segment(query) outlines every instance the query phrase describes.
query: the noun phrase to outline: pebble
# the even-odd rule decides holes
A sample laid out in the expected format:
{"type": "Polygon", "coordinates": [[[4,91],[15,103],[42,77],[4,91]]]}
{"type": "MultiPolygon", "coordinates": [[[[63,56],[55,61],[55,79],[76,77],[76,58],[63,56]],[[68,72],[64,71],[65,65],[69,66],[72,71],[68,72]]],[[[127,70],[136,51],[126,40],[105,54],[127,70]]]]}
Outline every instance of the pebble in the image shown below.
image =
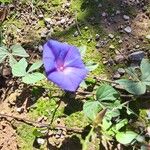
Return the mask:
{"type": "Polygon", "coordinates": [[[63,24],[66,22],[66,19],[64,18],[60,20],[60,23],[63,24]]]}
{"type": "Polygon", "coordinates": [[[120,75],[124,75],[125,71],[126,70],[122,68],[118,68],[117,70],[120,75]]]}
{"type": "Polygon", "coordinates": [[[117,10],[116,13],[116,15],[119,15],[121,13],[120,10],[117,10]]]}
{"type": "Polygon", "coordinates": [[[100,35],[98,34],[95,35],[95,39],[97,42],[100,38],[100,35]]]}
{"type": "Polygon", "coordinates": [[[138,52],[134,52],[128,55],[128,57],[131,61],[135,61],[139,62],[143,59],[145,55],[144,51],[136,51],[138,52]]]}
{"type": "Polygon", "coordinates": [[[109,47],[109,49],[110,49],[114,50],[115,48],[115,47],[112,43],[109,47]]]}
{"type": "Polygon", "coordinates": [[[42,15],[41,13],[38,17],[39,19],[43,19],[44,17],[43,13],[42,15]]]}
{"type": "Polygon", "coordinates": [[[114,60],[115,60],[116,63],[120,63],[124,61],[124,59],[123,55],[119,54],[120,55],[116,55],[114,60]]]}
{"type": "Polygon", "coordinates": [[[16,111],[19,113],[23,113],[24,109],[25,108],[20,107],[15,109],[17,110],[16,111]]]}
{"type": "Polygon", "coordinates": [[[106,11],[105,13],[104,11],[102,14],[102,17],[106,17],[107,15],[106,11]]]}
{"type": "Polygon", "coordinates": [[[88,26],[85,26],[84,29],[87,30],[88,30],[88,26]]]}
{"type": "Polygon", "coordinates": [[[146,35],[146,39],[150,40],[150,34],[148,35],[146,35]]]}
{"type": "Polygon", "coordinates": [[[97,49],[101,47],[100,43],[98,42],[96,45],[96,47],[97,49]]]}
{"type": "Polygon", "coordinates": [[[119,40],[118,43],[120,44],[124,41],[121,40],[119,40]]]}
{"type": "Polygon", "coordinates": [[[79,35],[78,31],[74,31],[76,32],[72,35],[75,37],[77,37],[79,35]]]}
{"type": "Polygon", "coordinates": [[[124,31],[127,33],[131,33],[132,31],[131,27],[128,26],[124,28],[124,31]]]}
{"type": "Polygon", "coordinates": [[[129,16],[125,15],[123,15],[123,19],[125,20],[129,20],[131,18],[129,16]]]}
{"type": "Polygon", "coordinates": [[[45,142],[45,140],[41,138],[37,138],[37,142],[39,145],[43,145],[45,142]]]}
{"type": "Polygon", "coordinates": [[[119,79],[121,76],[117,71],[113,76],[113,79],[119,79]]]}
{"type": "Polygon", "coordinates": [[[112,38],[113,40],[114,36],[113,34],[109,34],[108,36],[111,40],[112,38]]]}
{"type": "Polygon", "coordinates": [[[7,77],[11,75],[11,69],[9,68],[4,68],[2,71],[2,73],[3,77],[7,77]]]}

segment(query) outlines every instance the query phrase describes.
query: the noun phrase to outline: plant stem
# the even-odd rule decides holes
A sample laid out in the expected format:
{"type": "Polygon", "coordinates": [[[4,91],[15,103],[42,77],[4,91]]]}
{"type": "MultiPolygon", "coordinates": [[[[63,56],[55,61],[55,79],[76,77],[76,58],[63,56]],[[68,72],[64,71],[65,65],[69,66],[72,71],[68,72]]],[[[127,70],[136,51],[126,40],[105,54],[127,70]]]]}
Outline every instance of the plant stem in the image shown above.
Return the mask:
{"type": "Polygon", "coordinates": [[[83,145],[83,146],[82,150],[87,150],[88,148],[88,142],[89,142],[94,130],[94,126],[93,125],[89,133],[86,137],[85,140],[82,145],[83,145]]]}

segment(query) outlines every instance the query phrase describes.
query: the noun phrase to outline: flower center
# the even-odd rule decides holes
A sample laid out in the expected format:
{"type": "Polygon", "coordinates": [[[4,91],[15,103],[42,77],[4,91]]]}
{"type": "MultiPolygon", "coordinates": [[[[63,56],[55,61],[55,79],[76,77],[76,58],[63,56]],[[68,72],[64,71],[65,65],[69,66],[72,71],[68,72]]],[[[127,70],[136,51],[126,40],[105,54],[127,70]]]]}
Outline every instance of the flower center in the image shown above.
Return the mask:
{"type": "Polygon", "coordinates": [[[58,71],[63,71],[64,70],[64,66],[60,66],[59,68],[58,66],[58,71]]]}

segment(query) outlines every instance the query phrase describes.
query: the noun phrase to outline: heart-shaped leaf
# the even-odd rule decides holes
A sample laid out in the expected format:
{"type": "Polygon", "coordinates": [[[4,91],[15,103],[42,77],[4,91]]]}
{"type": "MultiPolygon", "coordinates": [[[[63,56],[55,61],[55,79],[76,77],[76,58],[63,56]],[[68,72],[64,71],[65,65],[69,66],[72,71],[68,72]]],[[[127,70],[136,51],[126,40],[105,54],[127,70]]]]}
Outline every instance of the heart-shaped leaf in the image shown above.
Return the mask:
{"type": "Polygon", "coordinates": [[[26,71],[27,66],[27,62],[25,58],[22,58],[19,62],[15,63],[12,67],[12,72],[13,76],[20,77],[25,76],[27,72],[26,71]]]}
{"type": "Polygon", "coordinates": [[[143,82],[139,81],[134,81],[126,79],[118,79],[120,80],[116,80],[115,82],[121,85],[126,90],[130,93],[136,95],[141,95],[145,93],[146,91],[146,86],[143,82]]]}
{"type": "Polygon", "coordinates": [[[117,99],[119,96],[118,92],[112,87],[111,86],[107,84],[102,84],[104,85],[101,85],[98,89],[96,93],[96,96],[97,100],[101,102],[101,101],[108,100],[112,101],[117,99]]]}
{"type": "Polygon", "coordinates": [[[2,46],[1,48],[0,46],[0,62],[1,64],[8,55],[10,53],[8,52],[6,47],[2,46]]]}
{"type": "Polygon", "coordinates": [[[33,65],[29,68],[28,73],[40,68],[42,66],[43,62],[40,60],[36,62],[32,64],[33,65]]]}
{"type": "Polygon", "coordinates": [[[17,45],[13,45],[10,49],[12,50],[12,54],[16,56],[25,57],[29,57],[29,56],[26,52],[24,48],[19,44],[15,44],[17,45]]]}
{"type": "Polygon", "coordinates": [[[33,84],[41,80],[45,79],[45,77],[42,73],[36,72],[31,74],[26,74],[23,78],[22,76],[22,81],[27,84],[33,84]]]}
{"type": "Polygon", "coordinates": [[[150,86],[150,64],[148,59],[142,59],[142,61],[140,67],[142,74],[141,79],[144,84],[145,82],[145,84],[150,86]]]}
{"type": "Polygon", "coordinates": [[[98,111],[99,113],[101,109],[102,109],[99,102],[97,101],[88,101],[84,103],[83,107],[83,111],[88,118],[93,121],[95,120],[98,113],[98,111]]]}
{"type": "Polygon", "coordinates": [[[88,48],[84,45],[80,47],[78,47],[81,57],[83,58],[85,55],[87,49],[88,48]]]}
{"type": "Polygon", "coordinates": [[[118,132],[116,135],[116,137],[117,141],[121,143],[122,144],[126,145],[131,144],[135,139],[136,141],[136,139],[138,135],[138,134],[132,131],[127,131],[125,132],[118,132]]]}

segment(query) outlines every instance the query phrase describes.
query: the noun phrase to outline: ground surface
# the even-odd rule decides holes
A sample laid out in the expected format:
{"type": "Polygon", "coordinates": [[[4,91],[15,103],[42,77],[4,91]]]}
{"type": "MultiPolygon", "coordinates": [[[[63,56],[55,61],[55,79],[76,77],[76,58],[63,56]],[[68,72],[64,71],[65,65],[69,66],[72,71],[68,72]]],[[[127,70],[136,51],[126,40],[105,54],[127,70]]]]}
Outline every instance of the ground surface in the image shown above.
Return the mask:
{"type": "MultiPolygon", "coordinates": [[[[136,1],[107,0],[97,1],[75,0],[70,1],[62,0],[46,0],[45,2],[41,0],[34,1],[20,0],[9,4],[8,14],[3,24],[3,41],[8,47],[15,43],[21,43],[26,50],[30,53],[30,64],[42,56],[42,46],[46,39],[55,39],[66,42],[77,46],[86,45],[88,48],[84,62],[88,62],[90,59],[99,63],[99,67],[94,71],[92,75],[99,76],[112,79],[116,69],[125,65],[125,59],[131,52],[143,50],[148,57],[150,55],[149,50],[150,46],[148,41],[145,37],[150,33],[150,5],[145,0],[139,3],[136,1]]],[[[47,142],[49,149],[80,150],[81,146],[80,140],[82,135],[74,133],[74,131],[68,133],[67,128],[73,128],[75,130],[82,129],[88,125],[88,122],[81,111],[84,100],[84,95],[80,95],[74,98],[74,95],[61,96],[64,93],[51,83],[44,81],[33,87],[25,85],[15,78],[12,78],[11,72],[6,61],[6,63],[1,67],[0,84],[0,95],[1,99],[0,104],[0,113],[2,114],[6,113],[11,116],[19,117],[19,120],[25,120],[25,124],[24,122],[17,121],[9,117],[0,117],[0,149],[3,150],[29,150],[38,148],[38,146],[42,149],[46,149],[47,142]],[[47,123],[50,122],[54,126],[66,126],[65,130],[58,127],[56,131],[50,130],[48,135],[49,135],[48,141],[44,140],[44,144],[40,147],[36,142],[35,136],[33,134],[34,127],[29,125],[30,124],[39,126],[39,123],[47,123]],[[31,120],[36,122],[31,122],[27,120],[31,120]]],[[[92,147],[93,150],[97,148],[92,147]]]]}

